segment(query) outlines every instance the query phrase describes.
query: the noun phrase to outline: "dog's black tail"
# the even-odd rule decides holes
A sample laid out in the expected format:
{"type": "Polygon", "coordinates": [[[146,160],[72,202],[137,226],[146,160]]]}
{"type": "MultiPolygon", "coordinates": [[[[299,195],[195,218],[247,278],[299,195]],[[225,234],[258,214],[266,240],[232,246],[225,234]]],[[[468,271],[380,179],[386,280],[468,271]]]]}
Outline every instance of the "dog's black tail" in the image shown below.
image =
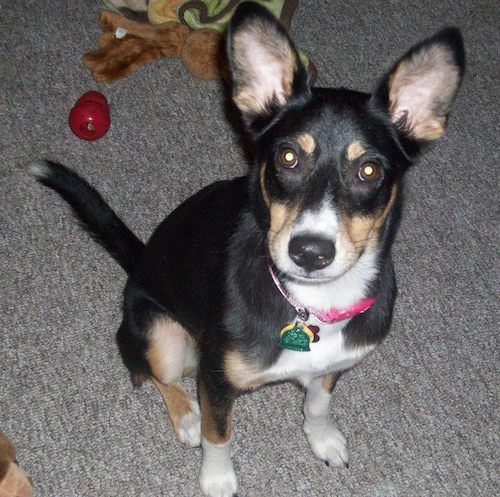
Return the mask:
{"type": "Polygon", "coordinates": [[[118,217],[95,189],[73,171],[59,164],[49,161],[43,161],[31,166],[30,170],[39,182],[54,190],[72,207],[77,219],[84,229],[103,247],[109,252],[129,275],[144,250],[144,245],[118,217]]]}

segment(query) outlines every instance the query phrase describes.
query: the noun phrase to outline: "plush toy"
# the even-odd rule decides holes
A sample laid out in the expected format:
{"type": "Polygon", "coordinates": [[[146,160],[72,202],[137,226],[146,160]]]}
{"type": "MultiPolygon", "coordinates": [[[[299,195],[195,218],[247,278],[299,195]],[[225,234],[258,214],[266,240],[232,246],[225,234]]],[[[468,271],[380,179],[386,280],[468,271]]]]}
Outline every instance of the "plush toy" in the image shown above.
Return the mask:
{"type": "MultiPolygon", "coordinates": [[[[83,62],[90,70],[95,81],[104,83],[128,76],[144,64],[152,60],[165,57],[179,57],[191,74],[198,78],[208,80],[224,78],[228,75],[224,50],[224,32],[235,8],[243,0],[150,0],[147,13],[150,23],[136,22],[115,12],[101,11],[100,20],[103,32],[98,41],[100,48],[84,55],[83,62]]],[[[287,30],[299,0],[260,0],[259,2],[280,18],[287,30]]],[[[311,81],[316,79],[316,71],[314,65],[301,53],[302,61],[308,69],[311,81]]],[[[112,6],[121,7],[125,4],[129,7],[138,7],[131,4],[131,0],[107,0],[112,6]]],[[[141,10],[146,6],[144,1],[141,10]]]]}
{"type": "Polygon", "coordinates": [[[175,22],[168,22],[157,26],[133,21],[113,12],[103,11],[100,15],[100,22],[104,32],[99,38],[98,42],[101,48],[84,55],[83,62],[91,71],[93,77],[96,81],[105,83],[127,76],[149,61],[159,58],[168,57],[180,57],[188,69],[197,77],[204,79],[215,79],[221,77],[222,71],[219,53],[222,48],[222,35],[212,30],[208,33],[201,32],[192,32],[188,26],[175,22]],[[200,37],[204,37],[202,45],[196,46],[196,40],[200,37]],[[195,39],[188,42],[188,37],[196,34],[195,39]]]}
{"type": "MultiPolygon", "coordinates": [[[[172,21],[184,23],[195,30],[207,28],[213,29],[223,33],[226,29],[236,7],[245,0],[150,0],[147,9],[149,19],[152,24],[159,24],[172,21]]],[[[289,29],[292,16],[298,5],[298,0],[252,0],[267,9],[277,18],[281,21],[284,26],[289,29]]]]}
{"type": "Polygon", "coordinates": [[[15,461],[15,448],[3,433],[0,431],[0,497],[32,497],[32,488],[28,477],[24,471],[19,468],[15,461]]]}

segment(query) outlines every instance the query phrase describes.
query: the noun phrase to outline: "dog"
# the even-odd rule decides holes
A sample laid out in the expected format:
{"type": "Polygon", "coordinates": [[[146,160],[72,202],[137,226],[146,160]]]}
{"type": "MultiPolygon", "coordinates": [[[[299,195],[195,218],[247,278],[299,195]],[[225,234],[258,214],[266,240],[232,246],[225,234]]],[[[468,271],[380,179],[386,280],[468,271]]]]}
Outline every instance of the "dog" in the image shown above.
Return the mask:
{"type": "Polygon", "coordinates": [[[189,447],[201,445],[203,454],[199,479],[202,491],[209,497],[230,497],[237,492],[237,482],[231,458],[231,411],[237,395],[269,383],[287,380],[299,382],[305,389],[303,430],[316,457],[335,467],[348,467],[346,440],[329,419],[330,396],[340,375],[354,366],[382,342],[389,330],[397,291],[390,249],[400,220],[404,173],[432,143],[442,136],[464,73],[465,59],[461,33],[455,28],[446,28],[410,49],[376,85],[373,93],[311,87],[292,41],[284,29],[263,7],[245,2],[236,10],[227,34],[227,54],[232,80],[232,96],[245,130],[254,145],[254,161],[247,175],[207,186],[176,208],[158,227],[146,245],[135,236],[90,185],[66,167],[46,160],[32,168],[39,181],[59,193],[72,207],[79,221],[128,273],[123,302],[123,320],[117,334],[118,349],[136,384],[150,378],[164,398],[177,438],[189,447]],[[182,376],[197,375],[199,404],[181,386],[182,376]]]}

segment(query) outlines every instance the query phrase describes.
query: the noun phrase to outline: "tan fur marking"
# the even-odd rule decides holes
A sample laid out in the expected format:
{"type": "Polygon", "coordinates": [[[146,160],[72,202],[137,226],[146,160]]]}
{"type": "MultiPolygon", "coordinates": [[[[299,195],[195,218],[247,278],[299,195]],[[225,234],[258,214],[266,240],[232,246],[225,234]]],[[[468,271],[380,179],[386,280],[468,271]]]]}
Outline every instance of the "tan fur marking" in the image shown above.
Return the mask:
{"type": "Polygon", "coordinates": [[[180,429],[182,420],[183,417],[189,414],[193,411],[192,406],[193,401],[189,395],[180,384],[177,383],[165,385],[157,380],[153,377],[152,381],[159,391],[165,403],[174,430],[178,433],[180,429]]]}
{"type": "Polygon", "coordinates": [[[192,411],[191,403],[192,401],[189,395],[180,384],[176,383],[165,385],[153,377],[152,376],[152,381],[159,391],[162,396],[167,408],[174,427],[178,426],[181,418],[192,411]]]}
{"type": "Polygon", "coordinates": [[[277,202],[272,202],[270,206],[270,216],[271,220],[270,225],[270,229],[268,235],[268,243],[270,254],[273,259],[277,258],[280,244],[284,242],[287,239],[294,222],[296,220],[299,210],[297,206],[293,207],[277,202]]]}
{"type": "Polygon", "coordinates": [[[364,249],[374,248],[378,237],[378,232],[383,225],[387,217],[393,206],[398,191],[398,187],[395,183],[392,188],[390,199],[384,209],[374,216],[355,216],[351,218],[343,217],[341,223],[341,233],[347,235],[348,242],[351,246],[349,251],[353,253],[353,258],[357,258],[358,254],[364,249]]]}
{"type": "Polygon", "coordinates": [[[311,134],[307,133],[305,133],[297,137],[297,142],[302,149],[308,154],[312,154],[314,151],[316,147],[316,142],[314,138],[311,134]]]}
{"type": "Polygon", "coordinates": [[[213,444],[222,444],[227,442],[231,437],[231,408],[228,412],[225,424],[225,433],[221,435],[216,425],[217,414],[214,410],[214,408],[209,401],[202,382],[200,380],[199,387],[199,394],[201,414],[201,428],[202,436],[213,444]]]}
{"type": "Polygon", "coordinates": [[[398,185],[394,183],[391,190],[391,194],[388,202],[386,206],[382,212],[381,215],[376,218],[374,226],[378,231],[383,225],[395,202],[398,190],[398,185]]]}
{"type": "Polygon", "coordinates": [[[352,161],[357,159],[367,152],[364,146],[358,141],[354,141],[347,147],[346,152],[346,156],[348,160],[352,161]]]}
{"type": "Polygon", "coordinates": [[[181,379],[184,366],[184,361],[186,354],[187,343],[186,332],[179,324],[166,318],[157,318],[151,328],[148,336],[149,346],[146,356],[154,377],[164,384],[168,384],[173,383],[181,379]]]}
{"type": "Polygon", "coordinates": [[[326,392],[331,393],[333,390],[337,381],[340,376],[340,373],[336,372],[329,374],[322,377],[321,382],[323,388],[326,392]]]}
{"type": "Polygon", "coordinates": [[[160,317],[156,319],[151,328],[148,336],[149,346],[146,356],[152,372],[153,376],[163,384],[167,384],[174,383],[180,380],[184,374],[185,369],[189,370],[196,369],[198,359],[197,348],[193,338],[189,334],[180,324],[167,318],[160,317]]]}
{"type": "Polygon", "coordinates": [[[356,216],[345,221],[345,225],[350,239],[354,244],[364,244],[366,247],[373,233],[374,222],[374,218],[370,217],[356,216]]]}
{"type": "Polygon", "coordinates": [[[259,376],[259,368],[245,359],[243,357],[239,352],[233,350],[226,353],[224,364],[226,376],[235,388],[241,390],[253,389],[260,386],[265,382],[259,376]]]}

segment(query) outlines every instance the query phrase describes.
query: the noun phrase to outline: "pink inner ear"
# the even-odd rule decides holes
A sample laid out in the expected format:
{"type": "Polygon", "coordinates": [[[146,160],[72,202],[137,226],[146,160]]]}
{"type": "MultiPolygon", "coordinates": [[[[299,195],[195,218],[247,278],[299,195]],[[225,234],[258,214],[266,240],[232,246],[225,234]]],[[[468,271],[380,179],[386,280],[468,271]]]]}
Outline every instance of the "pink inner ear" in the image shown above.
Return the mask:
{"type": "Polygon", "coordinates": [[[283,106],[291,95],[293,78],[297,60],[295,52],[286,37],[273,29],[268,29],[264,26],[257,24],[236,35],[234,42],[234,52],[242,74],[242,82],[238,86],[235,96],[235,102],[241,110],[259,113],[265,110],[267,105],[274,99],[283,106]]]}
{"type": "Polygon", "coordinates": [[[389,94],[391,118],[393,122],[398,123],[404,122],[404,128],[413,138],[425,140],[434,140],[440,137],[444,132],[448,112],[459,85],[459,73],[446,47],[441,45],[435,45],[425,48],[400,62],[390,79],[390,87],[389,94]]]}
{"type": "Polygon", "coordinates": [[[248,81],[250,90],[258,106],[264,108],[265,104],[275,97],[280,104],[286,104],[286,97],[284,83],[286,70],[285,65],[286,61],[280,58],[280,54],[270,53],[265,47],[251,39],[247,46],[249,65],[249,70],[252,75],[252,79],[248,81]]]}

